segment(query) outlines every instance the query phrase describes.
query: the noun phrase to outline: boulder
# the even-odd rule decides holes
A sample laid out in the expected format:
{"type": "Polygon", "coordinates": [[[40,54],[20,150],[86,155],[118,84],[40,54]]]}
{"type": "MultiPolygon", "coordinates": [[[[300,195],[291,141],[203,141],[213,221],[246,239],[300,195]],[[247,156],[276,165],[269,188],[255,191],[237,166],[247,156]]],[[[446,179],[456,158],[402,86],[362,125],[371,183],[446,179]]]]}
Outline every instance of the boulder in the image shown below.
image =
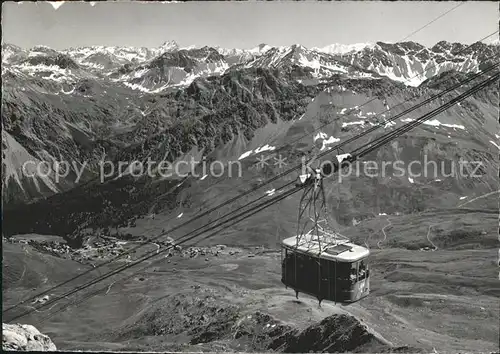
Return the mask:
{"type": "Polygon", "coordinates": [[[27,351],[55,351],[57,350],[55,345],[48,336],[40,333],[34,326],[25,324],[8,324],[2,323],[3,342],[2,347],[3,350],[27,351]]]}

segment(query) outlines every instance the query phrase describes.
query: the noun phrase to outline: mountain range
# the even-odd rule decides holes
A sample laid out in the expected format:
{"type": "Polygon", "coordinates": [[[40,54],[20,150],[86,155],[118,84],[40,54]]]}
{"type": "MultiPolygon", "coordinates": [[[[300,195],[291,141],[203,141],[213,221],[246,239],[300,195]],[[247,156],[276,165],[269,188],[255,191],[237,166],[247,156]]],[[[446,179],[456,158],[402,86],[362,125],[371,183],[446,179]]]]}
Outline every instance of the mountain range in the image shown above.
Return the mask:
{"type": "Polygon", "coordinates": [[[319,79],[341,73],[363,77],[378,77],[383,76],[413,86],[417,86],[430,77],[448,70],[467,72],[476,71],[480,65],[491,61],[498,52],[498,46],[478,42],[471,46],[443,41],[429,48],[414,42],[390,43],[378,42],[374,44],[332,45],[321,48],[307,48],[301,45],[281,46],[277,47],[263,44],[251,49],[229,49],[210,46],[181,48],[173,40],[155,48],[111,47],[96,46],[73,48],[59,51],[43,46],[39,46],[26,50],[5,43],[2,47],[2,63],[9,71],[31,75],[57,82],[71,82],[77,79],[97,77],[101,79],[108,78],[112,81],[142,92],[160,92],[171,87],[185,87],[197,78],[224,74],[229,68],[233,70],[252,67],[297,69],[296,76],[319,79]]]}
{"type": "MultiPolygon", "coordinates": [[[[317,108],[310,122],[313,127],[335,115],[340,122],[329,134],[335,141],[365,126],[370,119],[380,119],[377,114],[408,97],[428,97],[435,92],[440,83],[465,77],[487,66],[498,56],[500,47],[479,42],[469,46],[441,41],[429,49],[415,42],[362,44],[349,46],[336,45],[309,49],[299,45],[276,47],[262,44],[250,50],[207,47],[180,48],[175,42],[167,42],[158,48],[86,47],[55,50],[42,45],[26,50],[11,44],[2,45],[2,75],[3,81],[2,114],[2,176],[4,208],[15,207],[38,200],[43,205],[48,197],[78,187],[73,193],[79,193],[98,173],[98,164],[104,157],[114,162],[166,158],[171,162],[195,156],[228,161],[272,142],[272,146],[285,145],[296,132],[302,130],[306,120],[297,120],[307,112],[312,101],[327,90],[327,98],[319,98],[323,105],[317,108]],[[72,161],[68,175],[59,179],[42,161],[72,161]],[[365,99],[376,99],[369,106],[356,110],[354,106],[363,104],[365,99]],[[23,162],[32,161],[28,168],[29,176],[22,172],[23,162]],[[41,166],[42,173],[35,173],[34,166],[41,166]]],[[[468,114],[478,121],[472,136],[491,151],[496,149],[498,136],[492,133],[497,100],[496,89],[489,89],[488,94],[478,95],[477,101],[464,105],[448,125],[456,128],[445,134],[446,139],[462,130],[457,128],[471,124],[468,114]]]]}

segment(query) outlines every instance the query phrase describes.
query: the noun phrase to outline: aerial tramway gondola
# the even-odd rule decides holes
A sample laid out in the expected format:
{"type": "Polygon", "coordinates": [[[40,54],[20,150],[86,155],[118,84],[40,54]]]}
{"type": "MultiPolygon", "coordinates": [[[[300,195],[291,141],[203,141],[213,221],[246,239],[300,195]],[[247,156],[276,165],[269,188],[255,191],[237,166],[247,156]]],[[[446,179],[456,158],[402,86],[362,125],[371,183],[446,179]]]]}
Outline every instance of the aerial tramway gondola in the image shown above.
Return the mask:
{"type": "Polygon", "coordinates": [[[297,299],[300,292],[315,296],[319,301],[326,300],[345,303],[355,302],[367,296],[370,291],[370,274],[367,262],[370,253],[368,249],[350,242],[348,238],[330,230],[326,225],[328,217],[321,217],[326,211],[326,204],[322,180],[340,167],[335,164],[324,164],[321,169],[310,169],[309,173],[300,176],[297,184],[305,186],[300,202],[297,226],[297,235],[284,239],[281,244],[282,284],[295,290],[297,299]],[[304,217],[307,210],[310,217],[304,217]]]}

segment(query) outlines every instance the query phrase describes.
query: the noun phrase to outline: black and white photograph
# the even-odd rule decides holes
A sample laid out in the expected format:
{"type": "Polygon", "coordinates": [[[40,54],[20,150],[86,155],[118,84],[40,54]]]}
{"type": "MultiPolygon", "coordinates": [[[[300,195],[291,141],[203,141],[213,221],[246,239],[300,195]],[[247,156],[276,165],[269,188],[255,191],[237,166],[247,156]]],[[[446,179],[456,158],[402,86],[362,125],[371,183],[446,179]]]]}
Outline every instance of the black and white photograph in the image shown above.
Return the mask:
{"type": "Polygon", "coordinates": [[[500,23],[499,2],[493,1],[303,1],[40,1],[2,2],[2,349],[8,351],[336,353],[498,353],[500,340],[499,131],[500,23]]]}

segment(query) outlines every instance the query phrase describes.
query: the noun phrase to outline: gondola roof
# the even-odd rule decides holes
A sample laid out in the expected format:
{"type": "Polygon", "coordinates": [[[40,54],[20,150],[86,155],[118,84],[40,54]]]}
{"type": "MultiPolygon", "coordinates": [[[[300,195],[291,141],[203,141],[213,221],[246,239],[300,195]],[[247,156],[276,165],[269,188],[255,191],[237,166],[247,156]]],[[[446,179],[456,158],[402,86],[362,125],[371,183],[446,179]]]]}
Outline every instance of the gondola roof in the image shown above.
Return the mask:
{"type": "Polygon", "coordinates": [[[282,241],[282,245],[287,248],[302,253],[321,258],[343,262],[354,262],[367,257],[370,253],[368,249],[350,242],[346,239],[338,238],[327,235],[318,235],[306,234],[298,238],[298,246],[297,243],[297,236],[287,238],[282,241]]]}

